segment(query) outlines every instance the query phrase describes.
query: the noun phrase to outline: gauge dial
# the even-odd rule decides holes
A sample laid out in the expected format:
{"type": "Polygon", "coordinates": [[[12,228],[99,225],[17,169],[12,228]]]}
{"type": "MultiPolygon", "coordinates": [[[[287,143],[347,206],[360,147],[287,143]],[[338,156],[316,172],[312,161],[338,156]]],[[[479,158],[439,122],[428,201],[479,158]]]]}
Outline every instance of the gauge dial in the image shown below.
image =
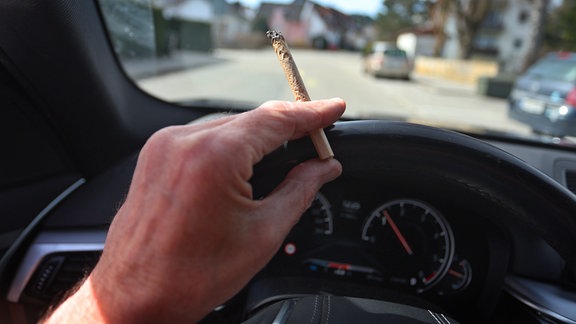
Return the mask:
{"type": "Polygon", "coordinates": [[[440,295],[444,295],[453,293],[461,291],[468,287],[471,281],[472,277],[472,268],[470,264],[466,259],[454,256],[452,263],[446,275],[442,280],[436,289],[437,293],[440,295]]]}
{"type": "Polygon", "coordinates": [[[309,209],[304,214],[301,218],[299,223],[299,227],[309,233],[313,233],[319,235],[332,235],[333,231],[333,217],[330,204],[326,197],[320,193],[317,194],[309,209]]]}
{"type": "Polygon", "coordinates": [[[446,273],[452,261],[454,250],[454,239],[451,228],[445,219],[437,210],[425,203],[411,199],[401,199],[392,201],[380,206],[370,214],[363,226],[362,239],[372,244],[375,267],[382,273],[382,280],[409,287],[417,292],[421,292],[433,286],[440,281],[446,273]]]}

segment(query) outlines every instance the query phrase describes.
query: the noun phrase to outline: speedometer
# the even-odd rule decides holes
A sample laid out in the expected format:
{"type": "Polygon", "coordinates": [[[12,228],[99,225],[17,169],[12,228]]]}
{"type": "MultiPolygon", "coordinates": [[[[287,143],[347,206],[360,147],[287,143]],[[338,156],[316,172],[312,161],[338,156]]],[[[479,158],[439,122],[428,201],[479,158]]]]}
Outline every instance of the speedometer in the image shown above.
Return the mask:
{"type": "Polygon", "coordinates": [[[381,274],[380,280],[408,287],[418,292],[422,292],[439,282],[449,269],[454,253],[454,239],[452,231],[446,220],[436,209],[421,201],[410,199],[401,199],[391,201],[376,208],[365,221],[362,232],[362,239],[371,243],[374,266],[381,274]]]}

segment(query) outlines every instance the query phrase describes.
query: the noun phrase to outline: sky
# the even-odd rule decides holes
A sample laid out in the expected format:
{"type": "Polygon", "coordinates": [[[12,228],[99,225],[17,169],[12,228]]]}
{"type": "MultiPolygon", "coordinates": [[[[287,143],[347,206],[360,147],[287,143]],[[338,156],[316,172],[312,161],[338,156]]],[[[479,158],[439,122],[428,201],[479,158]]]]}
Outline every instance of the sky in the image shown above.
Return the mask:
{"type": "MultiPolygon", "coordinates": [[[[315,2],[324,6],[334,8],[347,14],[362,14],[370,16],[375,17],[377,12],[381,9],[382,4],[382,0],[315,0],[315,2]]],[[[242,4],[252,8],[257,8],[259,3],[264,2],[291,3],[294,0],[239,0],[242,4]]]]}

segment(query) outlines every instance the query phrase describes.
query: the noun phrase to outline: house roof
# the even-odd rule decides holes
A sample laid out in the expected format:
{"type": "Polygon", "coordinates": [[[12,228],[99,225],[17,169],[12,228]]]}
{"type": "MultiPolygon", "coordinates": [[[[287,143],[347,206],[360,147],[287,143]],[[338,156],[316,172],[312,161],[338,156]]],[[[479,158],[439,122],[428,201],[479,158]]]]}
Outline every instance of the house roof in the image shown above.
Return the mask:
{"type": "Polygon", "coordinates": [[[260,5],[257,15],[257,17],[271,17],[274,11],[278,9],[282,9],[284,14],[285,19],[289,21],[299,21],[303,7],[303,4],[294,4],[296,3],[289,4],[267,3],[265,2],[260,5]]]}
{"type": "Polygon", "coordinates": [[[355,25],[356,19],[335,9],[322,6],[312,1],[306,0],[296,0],[289,4],[282,4],[265,2],[261,4],[256,17],[270,17],[275,10],[279,9],[283,9],[284,18],[288,21],[298,22],[301,18],[302,11],[306,3],[311,3],[314,7],[314,9],[329,27],[335,29],[342,29],[353,28],[355,25]]]}
{"type": "Polygon", "coordinates": [[[324,7],[320,5],[314,3],[314,7],[315,9],[327,25],[335,29],[346,29],[354,27],[355,22],[352,17],[332,8],[324,7]]]}

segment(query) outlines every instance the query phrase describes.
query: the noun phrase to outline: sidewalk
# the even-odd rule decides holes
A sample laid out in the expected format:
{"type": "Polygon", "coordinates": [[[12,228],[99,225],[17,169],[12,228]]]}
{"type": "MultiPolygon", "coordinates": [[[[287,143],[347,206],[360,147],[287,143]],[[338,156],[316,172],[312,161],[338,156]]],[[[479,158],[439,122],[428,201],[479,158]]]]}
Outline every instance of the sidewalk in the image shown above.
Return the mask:
{"type": "Polygon", "coordinates": [[[444,78],[431,76],[427,75],[418,74],[413,72],[411,76],[413,81],[425,85],[437,88],[453,91],[460,91],[464,92],[477,94],[477,90],[476,85],[466,83],[462,83],[450,80],[444,78]]]}
{"type": "Polygon", "coordinates": [[[506,101],[508,96],[492,95],[484,94],[486,90],[482,90],[479,84],[462,83],[440,77],[436,77],[432,76],[413,73],[412,76],[413,81],[419,84],[426,86],[443,95],[450,96],[461,96],[483,98],[488,100],[501,101],[506,101]]]}
{"type": "Polygon", "coordinates": [[[154,58],[142,58],[127,60],[123,60],[124,67],[129,75],[136,79],[141,79],[153,76],[156,76],[171,72],[185,69],[189,69],[222,62],[224,59],[215,57],[211,52],[199,52],[183,51],[181,52],[174,52],[171,56],[154,58]]]}

